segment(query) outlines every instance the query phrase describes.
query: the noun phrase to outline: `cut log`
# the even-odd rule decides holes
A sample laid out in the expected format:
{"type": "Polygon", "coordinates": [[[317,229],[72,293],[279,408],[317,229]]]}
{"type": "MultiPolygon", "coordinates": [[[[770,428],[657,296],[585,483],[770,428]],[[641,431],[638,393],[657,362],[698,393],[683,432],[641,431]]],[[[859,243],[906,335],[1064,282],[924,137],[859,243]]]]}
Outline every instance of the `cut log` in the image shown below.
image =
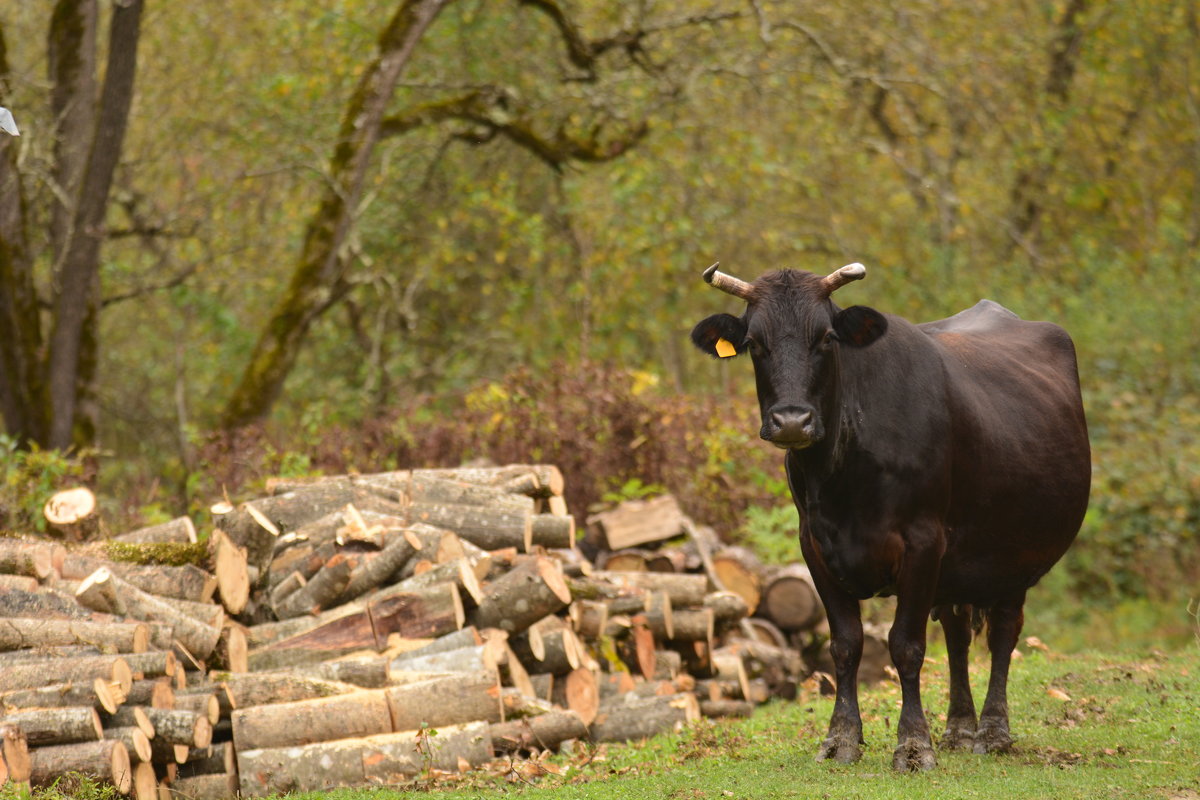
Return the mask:
{"type": "Polygon", "coordinates": [[[307,579],[301,572],[293,570],[285,577],[269,589],[268,603],[273,608],[281,604],[286,597],[302,587],[307,583],[307,579]]]}
{"type": "Polygon", "coordinates": [[[55,568],[55,545],[43,542],[29,542],[13,539],[0,539],[0,573],[11,575],[31,577],[42,580],[50,576],[55,568]]]}
{"type": "Polygon", "coordinates": [[[753,715],[754,704],[745,700],[725,699],[713,700],[705,699],[699,701],[699,710],[703,716],[713,718],[747,718],[753,715]]]}
{"type": "Polygon", "coordinates": [[[561,569],[555,561],[541,556],[520,565],[488,586],[479,605],[468,617],[468,622],[478,628],[497,628],[512,634],[523,630],[538,620],[565,607],[571,601],[571,594],[561,574],[561,569]]]}
{"type": "Polygon", "coordinates": [[[378,590],[366,596],[366,601],[401,593],[418,591],[435,585],[449,582],[457,586],[464,600],[473,607],[479,604],[484,594],[469,559],[461,557],[448,560],[429,569],[390,586],[378,590]]]}
{"type": "Polygon", "coordinates": [[[678,608],[703,605],[708,591],[708,583],[705,576],[696,574],[679,574],[655,572],[640,572],[626,573],[610,571],[592,572],[591,579],[610,583],[619,587],[626,587],[654,592],[665,592],[669,598],[673,607],[678,608]]]}
{"type": "Polygon", "coordinates": [[[705,596],[704,606],[712,610],[714,615],[714,625],[717,631],[727,629],[749,616],[749,607],[745,600],[739,595],[728,591],[718,591],[705,596]]]}
{"type": "Polygon", "coordinates": [[[557,710],[531,717],[492,725],[490,730],[494,751],[502,753],[511,753],[550,750],[557,750],[560,744],[567,740],[584,738],[587,734],[587,725],[576,711],[569,710],[557,710]]]}
{"type": "Polygon", "coordinates": [[[11,589],[16,589],[28,593],[33,593],[37,591],[39,587],[39,582],[37,578],[28,576],[4,574],[0,572],[0,592],[11,589]]]}
{"type": "Polygon", "coordinates": [[[145,653],[129,654],[122,657],[131,672],[143,678],[174,677],[179,669],[179,664],[173,653],[169,651],[149,651],[145,653]]]}
{"type": "Polygon", "coordinates": [[[603,633],[607,624],[609,610],[607,604],[599,601],[589,600],[576,600],[571,604],[568,614],[572,626],[578,635],[586,640],[598,640],[603,633]]]}
{"type": "Polygon", "coordinates": [[[77,600],[83,605],[93,609],[146,621],[160,622],[171,626],[177,639],[197,658],[204,659],[212,653],[220,636],[220,629],[205,625],[182,613],[168,602],[140,590],[116,576],[103,566],[82,582],[76,593],[77,600]]]}
{"type": "Polygon", "coordinates": [[[77,553],[68,553],[64,558],[61,570],[62,577],[71,580],[83,580],[100,568],[105,566],[114,574],[140,589],[154,595],[206,603],[210,601],[217,586],[216,581],[212,575],[192,564],[176,567],[164,565],[143,566],[121,562],[114,562],[77,553]]]}
{"type": "Polygon", "coordinates": [[[39,587],[33,591],[26,591],[16,588],[5,588],[0,591],[0,617],[15,617],[57,619],[81,619],[99,621],[93,612],[80,606],[73,597],[73,591],[69,593],[48,587],[39,587]]]}
{"type": "Polygon", "coordinates": [[[31,761],[27,741],[24,733],[19,727],[0,720],[0,761],[6,766],[9,781],[16,783],[23,783],[30,780],[31,772],[31,761]]]}
{"type": "Polygon", "coordinates": [[[806,631],[818,624],[825,614],[810,573],[806,565],[797,563],[779,568],[770,574],[763,589],[761,603],[756,613],[767,618],[784,631],[806,631]]]}
{"type": "Polygon", "coordinates": [[[198,774],[186,777],[178,777],[169,784],[167,797],[171,800],[228,800],[237,796],[239,789],[239,783],[235,770],[230,772],[198,774]]]}
{"type": "Polygon", "coordinates": [[[141,729],[135,726],[126,727],[110,727],[103,729],[103,738],[121,741],[125,746],[131,759],[136,762],[149,762],[152,757],[151,741],[141,729]]]}
{"type": "Polygon", "coordinates": [[[748,632],[753,639],[778,648],[786,648],[790,646],[787,637],[774,623],[763,617],[752,617],[745,620],[745,625],[749,628],[748,632]]]}
{"type": "Polygon", "coordinates": [[[170,709],[175,707],[176,694],[171,677],[161,676],[153,678],[147,678],[134,681],[132,686],[125,698],[125,702],[131,705],[170,709]]]}
{"type": "Polygon", "coordinates": [[[602,570],[620,573],[643,573],[648,571],[648,564],[652,556],[652,551],[638,548],[628,548],[616,551],[600,551],[596,558],[596,563],[602,570]]]}
{"type": "Polygon", "coordinates": [[[742,661],[748,677],[766,679],[773,695],[788,699],[795,697],[797,685],[804,671],[804,664],[800,653],[790,648],[783,648],[752,639],[739,639],[731,642],[714,654],[733,653],[742,661]]]}
{"type": "Polygon", "coordinates": [[[552,699],[556,704],[576,712],[586,724],[590,725],[596,718],[600,704],[600,692],[596,675],[593,670],[581,667],[568,673],[562,678],[555,680],[553,687],[552,699]]]}
{"type": "Polygon", "coordinates": [[[132,770],[132,781],[131,794],[134,800],[159,800],[159,784],[156,772],[153,766],[145,761],[135,760],[131,754],[132,770]]]}
{"type": "Polygon", "coordinates": [[[741,656],[735,652],[722,652],[718,651],[711,654],[710,663],[713,676],[719,680],[733,682],[738,688],[739,692],[738,697],[745,699],[750,696],[749,676],[748,676],[741,656]]]}
{"type": "Polygon", "coordinates": [[[261,705],[282,704],[332,697],[357,691],[360,687],[302,675],[281,672],[274,673],[221,674],[219,685],[223,686],[231,698],[234,709],[245,709],[261,705]]]}
{"type": "Polygon", "coordinates": [[[47,500],[43,508],[43,514],[50,527],[71,541],[81,541],[92,537],[99,530],[96,499],[91,491],[84,486],[55,493],[47,500]]]}
{"type": "Polygon", "coordinates": [[[503,639],[491,639],[480,645],[426,654],[415,651],[401,655],[392,660],[389,666],[390,673],[410,672],[421,673],[490,672],[498,678],[498,669],[500,664],[507,656],[507,646],[503,639]]]}
{"type": "MultiPolygon", "coordinates": [[[[194,713],[206,719],[211,727],[219,722],[221,714],[221,706],[216,693],[180,694],[174,697],[172,707],[166,710],[182,711],[194,713]]],[[[202,745],[193,745],[197,747],[202,745]]]]}
{"type": "Polygon", "coordinates": [[[535,514],[532,519],[531,534],[531,544],[553,549],[570,549],[575,547],[575,522],[574,517],[567,515],[543,514],[535,514]]]}
{"type": "Polygon", "coordinates": [[[501,690],[494,672],[477,672],[452,674],[381,690],[386,694],[394,729],[399,731],[456,724],[481,720],[497,723],[502,718],[501,690]]]}
{"type": "Polygon", "coordinates": [[[209,538],[209,544],[214,575],[222,605],[230,614],[237,615],[243,612],[249,599],[250,585],[247,550],[233,541],[226,533],[218,528],[213,531],[209,538]]]}
{"type": "MultiPolygon", "coordinates": [[[[370,648],[380,650],[387,646],[388,637],[394,633],[409,639],[439,636],[462,628],[464,613],[455,584],[443,583],[419,591],[401,592],[375,600],[362,611],[337,618],[297,635],[278,640],[265,647],[252,650],[248,657],[251,669],[288,665],[286,651],[308,651],[319,655],[324,653],[326,658],[344,654],[356,649],[370,648]]],[[[290,665],[306,662],[291,660],[290,665]]]]}
{"type": "Polygon", "coordinates": [[[190,751],[186,762],[179,767],[178,776],[182,778],[206,774],[236,774],[237,765],[236,758],[236,753],[232,742],[222,742],[203,748],[195,748],[190,751]]]}
{"type": "Polygon", "coordinates": [[[346,787],[397,783],[428,768],[457,773],[461,765],[478,766],[490,760],[493,754],[488,724],[480,722],[439,728],[436,737],[421,731],[411,731],[316,743],[300,747],[270,748],[238,752],[241,796],[251,797],[293,792],[321,792],[346,787]]]}
{"type": "Polygon", "coordinates": [[[9,665],[0,676],[0,690],[34,688],[51,684],[61,684],[81,682],[89,686],[96,677],[117,684],[123,693],[127,692],[132,682],[132,676],[126,656],[103,655],[63,658],[50,658],[39,662],[9,665]]]}
{"type": "Polygon", "coordinates": [[[94,645],[104,652],[131,653],[143,652],[148,648],[150,630],[144,623],[96,623],[84,621],[19,618],[0,618],[0,652],[27,648],[42,648],[81,644],[94,645]]]}
{"type": "Polygon", "coordinates": [[[161,524],[146,527],[112,537],[116,541],[135,544],[156,543],[172,543],[193,544],[197,542],[196,530],[192,521],[189,517],[183,516],[161,524]]]}
{"type": "Polygon", "coordinates": [[[726,547],[712,556],[712,563],[716,574],[719,578],[721,587],[742,597],[753,615],[761,600],[763,567],[757,557],[747,549],[742,547],[726,547]]]}
{"type": "Polygon", "coordinates": [[[284,619],[317,613],[336,604],[349,584],[353,570],[353,564],[341,553],[332,558],[301,588],[285,597],[274,610],[279,619],[284,619]]]}
{"type": "Polygon", "coordinates": [[[184,745],[188,747],[206,747],[211,744],[212,734],[212,725],[207,716],[192,710],[176,709],[162,709],[147,707],[145,711],[155,730],[154,740],[184,745]]]}
{"type": "Polygon", "coordinates": [[[654,635],[650,628],[645,615],[639,614],[632,617],[630,621],[629,637],[631,649],[631,667],[635,667],[644,678],[649,679],[656,673],[656,657],[657,649],[654,635]]]}
{"type": "MultiPolygon", "coordinates": [[[[51,708],[55,707],[88,706],[111,713],[124,701],[125,695],[120,682],[98,677],[90,681],[84,680],[39,687],[8,690],[0,693],[0,709],[51,708]]],[[[7,679],[2,678],[0,685],[7,685],[7,679]]]]}
{"type": "Polygon", "coordinates": [[[144,706],[126,706],[121,707],[115,712],[102,718],[104,725],[108,727],[135,727],[142,731],[150,740],[154,741],[156,732],[144,706]]]}
{"type": "Polygon", "coordinates": [[[20,726],[30,747],[38,747],[84,741],[94,741],[102,738],[102,729],[100,717],[92,706],[81,706],[24,710],[6,714],[3,721],[20,726]]]}
{"type": "Polygon", "coordinates": [[[301,673],[322,679],[351,684],[363,688],[377,689],[387,686],[390,682],[390,659],[386,656],[375,656],[350,657],[326,661],[300,668],[301,673]]]}
{"type": "Polygon", "coordinates": [[[531,550],[533,516],[532,509],[517,509],[507,506],[481,506],[454,504],[415,504],[406,508],[405,513],[409,521],[423,523],[450,531],[486,550],[493,550],[509,547],[519,547],[523,553],[531,550]]]}
{"type": "Polygon", "coordinates": [[[385,689],[377,690],[361,690],[325,698],[239,708],[232,713],[233,742],[239,752],[267,747],[288,747],[315,742],[366,736],[393,731],[392,718],[385,689]]]}
{"type": "Polygon", "coordinates": [[[30,752],[30,781],[35,786],[48,786],[68,772],[76,772],[112,784],[120,794],[128,794],[132,787],[132,773],[130,757],[123,743],[115,740],[99,740],[37,748],[30,752]]]}
{"type": "Polygon", "coordinates": [[[412,539],[404,536],[397,536],[391,540],[387,546],[372,558],[363,562],[354,569],[340,599],[342,603],[352,600],[391,580],[417,551],[412,539]]]}
{"type": "Polygon", "coordinates": [[[172,743],[155,737],[151,738],[152,762],[159,765],[166,765],[174,769],[179,764],[185,763],[189,754],[189,749],[187,745],[172,743]]]}
{"type": "Polygon", "coordinates": [[[624,502],[612,510],[593,515],[588,518],[588,538],[591,543],[608,550],[619,550],[675,537],[683,533],[683,515],[675,498],[671,494],[648,500],[633,500],[624,502]]]}
{"type": "Polygon", "coordinates": [[[529,628],[525,637],[517,637],[511,644],[515,653],[529,671],[561,675],[581,666],[581,656],[582,646],[572,629],[565,626],[559,617],[549,617],[529,628]]]}
{"type": "Polygon", "coordinates": [[[630,702],[607,705],[601,709],[596,719],[590,726],[591,738],[598,742],[627,741],[646,738],[664,732],[673,730],[698,719],[700,715],[698,702],[692,693],[682,693],[675,695],[635,699],[630,702]]]}

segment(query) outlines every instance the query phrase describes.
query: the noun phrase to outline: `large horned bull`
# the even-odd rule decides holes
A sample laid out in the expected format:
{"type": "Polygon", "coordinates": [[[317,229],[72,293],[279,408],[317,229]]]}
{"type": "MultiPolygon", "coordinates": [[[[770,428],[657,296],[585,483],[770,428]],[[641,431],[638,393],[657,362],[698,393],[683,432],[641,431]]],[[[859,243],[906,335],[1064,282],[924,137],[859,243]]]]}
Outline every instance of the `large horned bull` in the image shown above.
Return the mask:
{"type": "Polygon", "coordinates": [[[835,709],[817,758],[850,763],[861,757],[863,740],[856,679],[863,643],[859,600],[877,595],[896,595],[897,607],[888,645],[901,682],[903,701],[893,766],[901,771],[934,767],[934,750],[919,691],[929,616],[944,627],[950,662],[950,705],[941,747],[997,753],[1011,747],[1006,687],[1011,655],[1021,630],[1026,592],[1055,564],[1075,538],[1087,505],[1090,481],[1090,453],[1073,345],[1065,331],[1051,323],[1026,321],[987,299],[948,319],[919,324],[865,307],[838,308],[830,295],[867,272],[861,264],[846,265],[826,277],[790,270],[771,272],[751,283],[718,271],[716,263],[703,273],[708,283],[746,302],[743,315],[717,314],[696,325],[691,338],[700,349],[722,358],[751,353],[761,413],[761,437],[784,449],[788,482],[801,519],[800,546],[829,616],[837,684],[835,709]],[[986,619],[992,660],[990,681],[981,713],[977,718],[966,669],[975,620],[986,619]]]}

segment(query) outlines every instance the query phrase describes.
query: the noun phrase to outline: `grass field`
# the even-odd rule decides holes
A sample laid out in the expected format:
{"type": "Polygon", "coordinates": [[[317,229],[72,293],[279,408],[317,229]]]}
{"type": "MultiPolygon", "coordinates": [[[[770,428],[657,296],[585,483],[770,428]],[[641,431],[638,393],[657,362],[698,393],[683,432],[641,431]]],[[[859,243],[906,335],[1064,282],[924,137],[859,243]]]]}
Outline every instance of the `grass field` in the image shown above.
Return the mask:
{"type": "MultiPolygon", "coordinates": [[[[440,800],[510,796],[525,798],[659,798],[666,800],[701,798],[837,798],[871,800],[887,798],[1004,798],[1200,800],[1200,647],[1193,645],[1178,652],[1119,657],[1085,653],[1066,656],[1029,649],[1014,666],[1010,693],[1016,749],[1010,755],[985,757],[956,753],[940,753],[938,769],[919,775],[895,775],[890,768],[900,690],[892,683],[865,690],[863,704],[867,750],[862,761],[850,767],[815,763],[813,757],[831,710],[830,699],[807,695],[795,702],[777,702],[761,710],[751,720],[702,724],[676,735],[662,736],[639,745],[615,746],[548,759],[543,766],[523,761],[464,779],[425,776],[407,790],[386,789],[297,796],[315,800],[395,800],[433,796],[440,800]]],[[[933,654],[924,671],[927,711],[940,733],[946,705],[946,670],[939,654],[933,654]]],[[[972,675],[979,701],[986,679],[986,655],[975,661],[972,675]]]]}

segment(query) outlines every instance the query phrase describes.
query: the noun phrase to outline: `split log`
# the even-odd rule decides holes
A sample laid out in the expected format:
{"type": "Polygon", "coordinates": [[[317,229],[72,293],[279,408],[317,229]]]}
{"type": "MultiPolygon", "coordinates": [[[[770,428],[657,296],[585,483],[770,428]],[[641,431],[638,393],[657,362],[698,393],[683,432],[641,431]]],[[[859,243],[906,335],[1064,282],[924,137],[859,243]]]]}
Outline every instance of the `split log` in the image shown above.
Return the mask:
{"type": "Polygon", "coordinates": [[[587,725],[576,711],[569,710],[557,710],[531,717],[492,725],[490,730],[494,751],[502,753],[510,753],[549,750],[557,750],[560,744],[567,740],[584,738],[587,734],[587,725]]]}
{"type": "Polygon", "coordinates": [[[80,706],[22,710],[5,715],[4,722],[19,726],[24,733],[28,744],[32,747],[98,740],[102,738],[102,727],[99,715],[92,706],[80,706]]]}
{"type": "Polygon", "coordinates": [[[237,796],[239,789],[239,783],[235,770],[230,772],[198,774],[186,777],[178,777],[169,784],[167,797],[171,800],[228,800],[237,796]]]}
{"type": "Polygon", "coordinates": [[[0,619],[0,651],[9,651],[24,648],[42,648],[81,644],[94,645],[104,652],[131,653],[143,652],[148,648],[150,631],[144,623],[119,623],[109,622],[99,623],[69,620],[53,620],[9,617],[0,619]]]}
{"type": "Polygon", "coordinates": [[[164,523],[146,527],[112,537],[114,541],[137,544],[154,543],[170,543],[193,544],[197,542],[197,536],[193,522],[189,517],[183,516],[164,523]]]}
{"type": "Polygon", "coordinates": [[[32,766],[27,742],[24,732],[17,726],[0,719],[0,762],[6,767],[9,781],[16,783],[23,783],[30,780],[32,766]]]}
{"type": "Polygon", "coordinates": [[[135,726],[126,727],[109,727],[102,730],[103,739],[110,739],[122,742],[125,746],[131,759],[136,762],[149,762],[152,757],[151,741],[141,729],[135,726]]]}
{"type": "Polygon", "coordinates": [[[477,628],[498,628],[511,634],[525,629],[538,620],[565,607],[571,601],[571,594],[561,574],[561,569],[554,560],[538,557],[520,565],[488,586],[478,608],[469,614],[468,621],[477,628]]]}
{"type": "Polygon", "coordinates": [[[43,508],[43,514],[50,527],[71,541],[80,541],[90,538],[98,532],[99,528],[96,499],[91,491],[84,486],[55,493],[47,500],[43,508]]]}
{"type": "Polygon", "coordinates": [[[769,575],[763,588],[761,603],[756,613],[767,618],[784,631],[806,631],[817,625],[825,613],[807,565],[796,563],[779,568],[769,575]]]}
{"type": "Polygon", "coordinates": [[[132,682],[132,675],[128,662],[124,656],[109,655],[61,658],[52,658],[37,662],[11,665],[5,668],[0,676],[0,690],[34,688],[51,684],[61,684],[81,682],[90,685],[94,679],[100,678],[109,683],[116,683],[123,693],[127,692],[132,682]]]}
{"type": "Polygon", "coordinates": [[[595,546],[614,551],[672,538],[683,533],[683,515],[675,498],[670,494],[647,500],[633,500],[622,503],[614,509],[596,514],[588,518],[588,540],[595,546]]]}
{"type": "Polygon", "coordinates": [[[497,722],[501,719],[501,690],[494,672],[477,672],[452,674],[382,690],[390,707],[393,729],[399,731],[442,726],[476,721],[497,722]]]}
{"type": "Polygon", "coordinates": [[[205,625],[180,612],[168,602],[142,591],[116,576],[107,567],[102,567],[82,582],[75,596],[83,606],[97,610],[147,621],[160,622],[171,626],[177,639],[197,658],[207,658],[215,648],[220,635],[220,629],[205,625]]]}
{"type": "Polygon", "coordinates": [[[596,719],[590,726],[591,738],[598,742],[625,741],[650,737],[662,732],[669,731],[698,719],[700,715],[698,702],[692,693],[682,693],[676,695],[641,698],[625,703],[610,704],[601,709],[596,719]]]}
{"type": "Polygon", "coordinates": [[[217,587],[215,577],[194,565],[172,566],[162,565],[146,566],[105,560],[80,553],[68,553],[63,560],[61,571],[62,577],[71,580],[83,580],[102,567],[106,567],[114,574],[145,592],[159,596],[205,603],[210,601],[217,587]]]}
{"type": "Polygon", "coordinates": [[[209,544],[214,576],[222,604],[229,613],[235,615],[241,614],[245,609],[249,599],[250,589],[249,566],[247,549],[234,542],[225,532],[218,528],[213,531],[209,538],[209,544]]]}
{"type": "Polygon", "coordinates": [[[719,579],[721,587],[742,597],[746,602],[751,614],[755,612],[761,600],[763,567],[757,557],[748,549],[741,547],[726,547],[712,556],[713,568],[719,579]]]}
{"type": "Polygon", "coordinates": [[[346,787],[397,783],[430,767],[448,772],[458,772],[460,765],[477,766],[491,760],[493,753],[488,724],[481,722],[440,728],[435,737],[420,730],[317,743],[299,747],[269,748],[238,752],[241,796],[251,797],[293,792],[321,792],[346,787]]]}
{"type": "MultiPolygon", "coordinates": [[[[13,689],[0,693],[0,709],[7,710],[17,709],[80,706],[88,706],[111,713],[124,702],[126,695],[120,682],[98,677],[90,681],[83,680],[33,688],[13,689]]],[[[7,685],[7,678],[0,679],[0,685],[7,685]]]]}
{"type": "Polygon", "coordinates": [[[386,689],[356,691],[324,698],[239,708],[232,713],[233,741],[238,752],[263,748],[289,747],[315,742],[366,736],[393,731],[392,720],[386,689]]]}
{"type": "MultiPolygon", "coordinates": [[[[54,545],[44,542],[30,542],[14,539],[0,539],[0,573],[11,575],[32,577],[42,581],[51,575],[55,568],[56,555],[55,546],[61,551],[61,545],[54,545]]],[[[57,558],[61,564],[61,555],[57,558]]]]}
{"type": "Polygon", "coordinates": [[[132,774],[130,757],[123,743],[114,739],[42,747],[30,751],[30,782],[36,786],[48,786],[67,772],[77,772],[112,784],[120,794],[128,794],[132,787],[132,774]]]}
{"type": "Polygon", "coordinates": [[[609,611],[608,605],[600,601],[588,600],[576,600],[571,605],[568,612],[568,616],[574,629],[579,636],[586,640],[598,640],[603,633],[607,624],[609,611]]]}

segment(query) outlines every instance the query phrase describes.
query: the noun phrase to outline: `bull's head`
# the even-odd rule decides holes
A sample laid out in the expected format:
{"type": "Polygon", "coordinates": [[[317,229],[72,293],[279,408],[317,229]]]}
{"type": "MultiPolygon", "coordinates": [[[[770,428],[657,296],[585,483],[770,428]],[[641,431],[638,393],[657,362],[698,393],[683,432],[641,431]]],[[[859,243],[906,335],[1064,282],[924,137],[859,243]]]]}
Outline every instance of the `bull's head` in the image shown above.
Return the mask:
{"type": "Polygon", "coordinates": [[[769,273],[750,283],[718,271],[716,263],[703,273],[709,284],[748,302],[742,317],[719,313],[700,322],[692,332],[693,342],[703,351],[722,358],[735,356],[749,350],[754,364],[762,422],[760,437],[782,448],[803,449],[825,438],[828,426],[836,424],[839,402],[839,348],[867,346],[885,333],[888,321],[879,312],[860,306],[840,310],[829,298],[841,286],[864,277],[866,269],[858,263],[844,266],[824,278],[804,271],[783,270],[769,273]]]}

